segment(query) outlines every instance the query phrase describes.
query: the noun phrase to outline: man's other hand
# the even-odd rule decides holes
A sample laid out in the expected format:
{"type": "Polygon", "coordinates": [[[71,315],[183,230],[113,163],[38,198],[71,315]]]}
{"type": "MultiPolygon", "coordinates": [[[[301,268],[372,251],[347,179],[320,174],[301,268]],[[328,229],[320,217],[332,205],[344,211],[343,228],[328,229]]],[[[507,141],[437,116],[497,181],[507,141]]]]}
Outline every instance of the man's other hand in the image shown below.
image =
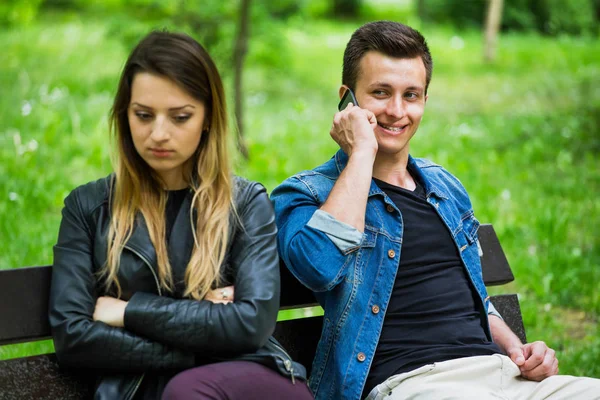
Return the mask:
{"type": "Polygon", "coordinates": [[[514,347],[508,350],[507,354],[516,365],[520,368],[521,374],[524,378],[535,381],[541,381],[546,378],[558,374],[559,369],[558,366],[558,361],[554,350],[550,348],[543,341],[535,341],[537,342],[528,343],[519,347],[514,347]]]}

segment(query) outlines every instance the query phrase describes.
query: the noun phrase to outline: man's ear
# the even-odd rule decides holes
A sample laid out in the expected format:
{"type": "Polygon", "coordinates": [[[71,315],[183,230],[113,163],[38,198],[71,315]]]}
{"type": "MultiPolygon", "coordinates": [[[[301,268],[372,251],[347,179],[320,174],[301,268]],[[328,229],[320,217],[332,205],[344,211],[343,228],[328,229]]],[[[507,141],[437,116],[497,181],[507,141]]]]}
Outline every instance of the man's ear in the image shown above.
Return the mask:
{"type": "Polygon", "coordinates": [[[425,97],[425,105],[427,103],[428,97],[428,93],[425,97]]]}
{"type": "Polygon", "coordinates": [[[340,86],[339,91],[339,95],[340,101],[341,99],[348,88],[349,87],[345,85],[341,85],[343,86],[340,86]]]}

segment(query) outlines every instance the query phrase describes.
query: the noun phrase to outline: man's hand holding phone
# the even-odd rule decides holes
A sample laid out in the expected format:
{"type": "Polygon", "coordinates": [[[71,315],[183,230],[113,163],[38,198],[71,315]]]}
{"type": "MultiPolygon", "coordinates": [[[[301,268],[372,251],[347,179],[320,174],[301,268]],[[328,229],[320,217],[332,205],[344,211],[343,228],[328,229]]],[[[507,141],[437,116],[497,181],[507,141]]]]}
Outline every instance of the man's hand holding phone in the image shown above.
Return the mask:
{"type": "Polygon", "coordinates": [[[355,96],[352,90],[347,88],[338,106],[339,112],[335,114],[330,134],[334,141],[336,141],[348,156],[354,153],[364,151],[369,153],[374,157],[377,152],[378,146],[374,131],[377,125],[377,121],[375,115],[370,111],[359,107],[355,96]]]}

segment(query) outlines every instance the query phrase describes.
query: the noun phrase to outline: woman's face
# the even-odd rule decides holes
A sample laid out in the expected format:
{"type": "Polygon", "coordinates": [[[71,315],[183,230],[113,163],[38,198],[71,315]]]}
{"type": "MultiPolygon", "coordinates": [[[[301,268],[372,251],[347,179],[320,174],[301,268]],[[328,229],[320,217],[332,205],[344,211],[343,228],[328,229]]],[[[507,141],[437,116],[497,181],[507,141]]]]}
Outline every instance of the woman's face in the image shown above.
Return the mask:
{"type": "Polygon", "coordinates": [[[145,72],[140,72],[135,75],[132,83],[131,98],[128,110],[128,119],[134,145],[137,152],[150,167],[159,174],[168,187],[164,189],[173,190],[185,188],[187,185],[184,179],[188,161],[196,150],[199,144],[203,130],[207,127],[204,104],[188,94],[175,83],[166,77],[145,72]]]}

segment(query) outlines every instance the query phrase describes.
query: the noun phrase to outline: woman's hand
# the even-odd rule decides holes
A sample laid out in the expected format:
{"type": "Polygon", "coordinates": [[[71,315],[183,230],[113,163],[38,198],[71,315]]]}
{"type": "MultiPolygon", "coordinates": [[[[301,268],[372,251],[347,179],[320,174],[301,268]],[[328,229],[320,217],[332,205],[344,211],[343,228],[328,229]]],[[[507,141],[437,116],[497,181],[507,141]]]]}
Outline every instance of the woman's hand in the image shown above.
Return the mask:
{"type": "Polygon", "coordinates": [[[205,297],[204,300],[210,301],[216,304],[218,303],[225,304],[230,303],[234,301],[234,285],[228,286],[215,289],[208,292],[205,297]]]}
{"type": "Polygon", "coordinates": [[[105,296],[100,296],[97,300],[93,316],[93,321],[100,321],[114,327],[124,327],[124,319],[125,309],[127,305],[127,302],[113,297],[105,296]]]}

